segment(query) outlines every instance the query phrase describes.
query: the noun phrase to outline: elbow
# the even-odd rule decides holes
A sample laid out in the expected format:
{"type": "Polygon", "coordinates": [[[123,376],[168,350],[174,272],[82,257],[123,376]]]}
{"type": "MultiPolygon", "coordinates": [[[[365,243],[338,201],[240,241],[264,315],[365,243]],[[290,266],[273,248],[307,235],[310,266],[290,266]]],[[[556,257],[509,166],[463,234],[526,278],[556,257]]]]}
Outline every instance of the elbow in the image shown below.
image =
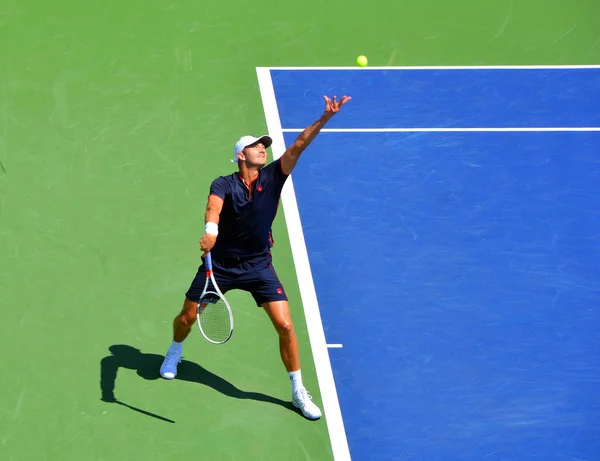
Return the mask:
{"type": "Polygon", "coordinates": [[[294,144],[295,149],[294,150],[299,154],[304,150],[307,144],[304,140],[296,140],[296,142],[294,144]]]}
{"type": "Polygon", "coordinates": [[[292,146],[292,147],[289,151],[290,157],[296,160],[298,159],[306,147],[308,145],[303,141],[296,141],[292,146]]]}

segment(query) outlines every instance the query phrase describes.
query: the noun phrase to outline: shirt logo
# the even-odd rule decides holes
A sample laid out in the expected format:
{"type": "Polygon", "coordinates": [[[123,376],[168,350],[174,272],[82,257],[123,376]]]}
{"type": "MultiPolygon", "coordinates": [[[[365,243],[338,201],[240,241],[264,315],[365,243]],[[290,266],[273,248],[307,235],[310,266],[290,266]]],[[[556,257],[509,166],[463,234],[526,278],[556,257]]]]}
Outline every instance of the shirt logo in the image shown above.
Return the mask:
{"type": "Polygon", "coordinates": [[[262,189],[262,185],[258,185],[256,189],[258,192],[262,192],[263,188],[262,189]]]}

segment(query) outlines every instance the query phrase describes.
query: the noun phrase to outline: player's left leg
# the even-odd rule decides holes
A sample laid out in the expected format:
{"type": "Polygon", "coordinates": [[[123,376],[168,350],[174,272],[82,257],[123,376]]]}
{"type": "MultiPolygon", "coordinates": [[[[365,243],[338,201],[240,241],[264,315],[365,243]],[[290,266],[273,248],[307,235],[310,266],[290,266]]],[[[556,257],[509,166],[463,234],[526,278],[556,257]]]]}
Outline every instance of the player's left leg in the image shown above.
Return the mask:
{"type": "Polygon", "coordinates": [[[300,366],[300,359],[298,349],[298,342],[290,314],[289,305],[288,300],[277,300],[275,301],[268,301],[261,304],[271,320],[279,336],[279,347],[282,360],[288,372],[289,377],[292,382],[292,404],[296,407],[300,409],[305,417],[312,420],[321,418],[321,411],[312,401],[312,397],[303,385],[300,366]]]}
{"type": "Polygon", "coordinates": [[[300,369],[300,359],[298,349],[298,343],[293,324],[290,316],[289,305],[287,301],[272,301],[270,302],[265,302],[261,304],[271,320],[279,336],[279,346],[281,358],[287,371],[294,372],[300,369]]]}
{"type": "Polygon", "coordinates": [[[305,417],[312,420],[321,418],[321,410],[312,402],[312,398],[303,385],[302,381],[298,343],[291,316],[287,295],[276,273],[270,255],[266,258],[252,264],[252,269],[247,272],[248,278],[246,288],[253,296],[258,306],[262,307],[268,315],[279,337],[279,346],[281,358],[292,383],[292,404],[300,409],[305,417]]]}

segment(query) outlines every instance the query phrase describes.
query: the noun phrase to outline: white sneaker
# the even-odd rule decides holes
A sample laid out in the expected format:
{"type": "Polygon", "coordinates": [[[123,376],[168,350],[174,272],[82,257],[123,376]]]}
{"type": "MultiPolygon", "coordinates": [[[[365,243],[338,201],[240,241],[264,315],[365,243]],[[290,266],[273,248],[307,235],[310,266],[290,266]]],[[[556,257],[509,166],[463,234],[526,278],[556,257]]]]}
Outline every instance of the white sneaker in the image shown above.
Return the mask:
{"type": "Polygon", "coordinates": [[[174,379],[177,374],[177,367],[181,360],[182,350],[180,349],[178,350],[170,346],[165,357],[162,365],[160,369],[160,373],[163,378],[168,379],[174,379]]]}
{"type": "Polygon", "coordinates": [[[293,394],[292,401],[293,406],[300,409],[306,418],[312,420],[318,420],[321,416],[321,412],[319,408],[312,402],[312,397],[304,387],[302,387],[293,394]]]}

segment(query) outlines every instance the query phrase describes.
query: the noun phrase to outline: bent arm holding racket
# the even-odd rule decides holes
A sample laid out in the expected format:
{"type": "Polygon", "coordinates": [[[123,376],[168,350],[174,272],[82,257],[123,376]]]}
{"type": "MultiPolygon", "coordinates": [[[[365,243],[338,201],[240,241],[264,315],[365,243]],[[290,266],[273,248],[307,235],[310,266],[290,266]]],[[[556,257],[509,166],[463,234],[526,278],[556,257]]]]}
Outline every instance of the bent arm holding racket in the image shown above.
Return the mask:
{"type": "Polygon", "coordinates": [[[344,104],[352,99],[348,96],[344,96],[338,101],[335,95],[332,100],[326,96],[323,97],[326,103],[325,111],[318,120],[304,130],[293,143],[284,153],[281,158],[281,163],[283,171],[286,175],[290,174],[294,168],[299,158],[302,153],[314,139],[327,122],[338,112],[344,104]]]}
{"type": "Polygon", "coordinates": [[[203,257],[206,257],[207,253],[213,248],[216,242],[217,236],[214,232],[209,232],[212,230],[210,222],[219,225],[219,218],[224,202],[222,198],[216,195],[212,194],[209,196],[205,216],[206,232],[200,241],[200,246],[203,253],[203,257]]]}

